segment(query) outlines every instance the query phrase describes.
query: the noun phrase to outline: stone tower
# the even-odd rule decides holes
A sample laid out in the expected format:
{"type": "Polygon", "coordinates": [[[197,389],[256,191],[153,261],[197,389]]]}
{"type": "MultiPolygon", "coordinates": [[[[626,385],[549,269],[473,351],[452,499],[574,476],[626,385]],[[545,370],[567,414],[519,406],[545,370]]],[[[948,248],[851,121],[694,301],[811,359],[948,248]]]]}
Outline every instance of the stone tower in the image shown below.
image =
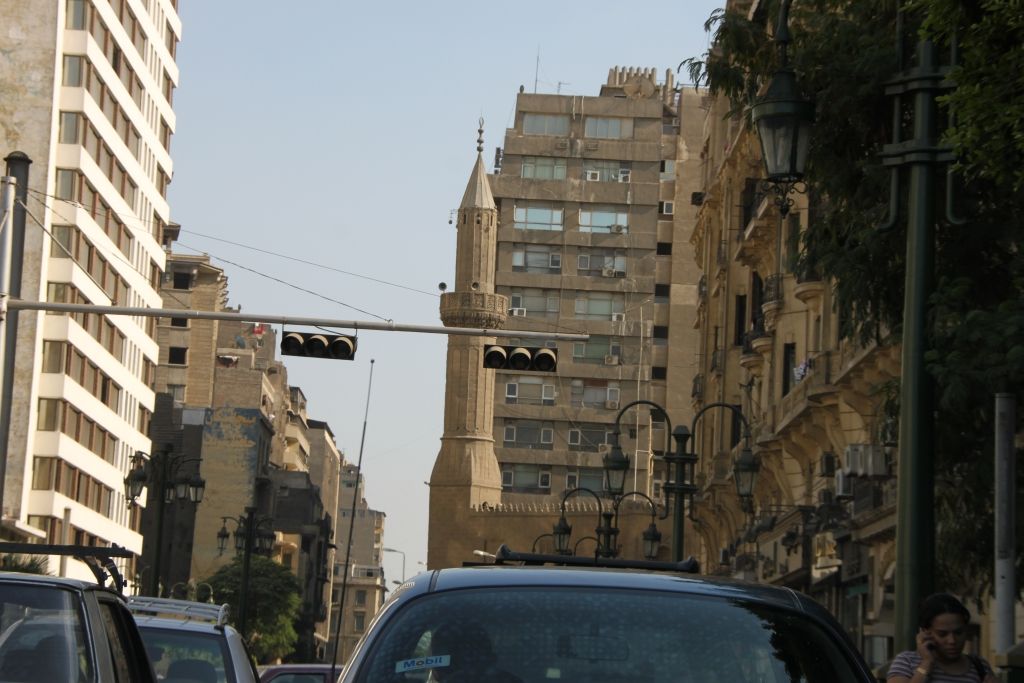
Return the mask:
{"type": "MultiPolygon", "coordinates": [[[[473,557],[472,551],[480,546],[464,522],[472,507],[498,504],[501,494],[501,475],[494,449],[493,424],[495,370],[483,368],[484,347],[495,340],[478,336],[450,335],[448,340],[444,425],[441,447],[431,473],[428,562],[430,568],[454,565],[473,557]]],[[[477,146],[478,156],[458,211],[455,285],[453,291],[442,294],[440,308],[441,320],[446,327],[500,328],[505,324],[509,302],[507,296],[495,294],[497,211],[482,156],[483,132],[481,119],[477,146]]]]}

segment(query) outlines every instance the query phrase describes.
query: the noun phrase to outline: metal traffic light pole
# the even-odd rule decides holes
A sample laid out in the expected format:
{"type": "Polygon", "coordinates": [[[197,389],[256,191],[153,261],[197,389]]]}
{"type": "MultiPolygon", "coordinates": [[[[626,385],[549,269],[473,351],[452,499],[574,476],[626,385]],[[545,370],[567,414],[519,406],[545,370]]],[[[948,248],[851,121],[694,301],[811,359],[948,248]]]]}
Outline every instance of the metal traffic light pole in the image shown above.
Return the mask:
{"type": "Polygon", "coordinates": [[[150,317],[170,317],[200,320],[216,320],[282,324],[318,327],[349,328],[356,330],[367,330],[492,337],[500,336],[521,338],[569,341],[588,341],[589,334],[581,334],[482,328],[467,328],[403,324],[391,322],[379,322],[288,316],[274,314],[215,311],[198,311],[186,309],[172,309],[137,307],[126,307],[45,302],[16,299],[9,299],[7,306],[9,310],[32,310],[65,313],[85,313],[150,317]]]}

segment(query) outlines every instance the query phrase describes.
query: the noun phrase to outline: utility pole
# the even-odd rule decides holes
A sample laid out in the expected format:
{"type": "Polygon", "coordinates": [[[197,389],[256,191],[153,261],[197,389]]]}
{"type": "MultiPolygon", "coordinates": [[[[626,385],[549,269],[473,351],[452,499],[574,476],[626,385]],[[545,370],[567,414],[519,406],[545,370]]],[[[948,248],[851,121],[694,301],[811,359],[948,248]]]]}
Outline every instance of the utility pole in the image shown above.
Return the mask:
{"type": "Polygon", "coordinates": [[[1009,393],[996,393],[995,398],[995,467],[994,471],[995,491],[995,564],[994,568],[995,626],[993,634],[993,650],[1002,656],[1015,644],[1015,616],[1014,612],[1017,593],[1015,583],[1015,506],[1015,486],[1016,478],[1014,458],[1015,396],[1009,393]]]}
{"type": "Polygon", "coordinates": [[[25,217],[30,159],[24,153],[15,151],[6,157],[7,171],[3,186],[3,234],[0,240],[0,269],[0,347],[4,347],[0,354],[0,521],[4,515],[4,503],[10,431],[16,342],[18,330],[18,314],[10,305],[10,299],[21,296],[22,256],[24,249],[25,217]]]}

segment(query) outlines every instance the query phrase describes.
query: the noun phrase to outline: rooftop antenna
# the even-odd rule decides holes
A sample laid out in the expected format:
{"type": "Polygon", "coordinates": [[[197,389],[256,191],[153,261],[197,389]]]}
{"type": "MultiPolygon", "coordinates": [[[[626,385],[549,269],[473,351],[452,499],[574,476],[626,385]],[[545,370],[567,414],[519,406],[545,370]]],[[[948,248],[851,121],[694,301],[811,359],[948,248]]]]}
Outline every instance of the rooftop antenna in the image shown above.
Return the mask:
{"type": "Polygon", "coordinates": [[[556,93],[559,94],[561,93],[561,87],[564,85],[572,85],[569,82],[557,81],[556,89],[556,93]]]}
{"type": "Polygon", "coordinates": [[[533,93],[536,94],[539,75],[540,52],[540,48],[538,44],[536,59],[534,88],[533,93]]]}

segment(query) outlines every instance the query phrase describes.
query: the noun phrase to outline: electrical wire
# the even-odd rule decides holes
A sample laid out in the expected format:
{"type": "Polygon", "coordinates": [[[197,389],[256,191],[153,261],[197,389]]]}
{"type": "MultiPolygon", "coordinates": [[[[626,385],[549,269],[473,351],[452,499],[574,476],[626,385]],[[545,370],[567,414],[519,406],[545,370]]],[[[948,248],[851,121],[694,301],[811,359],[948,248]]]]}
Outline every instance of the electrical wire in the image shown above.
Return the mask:
{"type": "Polygon", "coordinates": [[[248,245],[182,228],[181,232],[190,234],[254,251],[265,254],[334,272],[418,293],[437,298],[439,294],[365,275],[344,270],[312,261],[248,245]]]}
{"type": "Polygon", "coordinates": [[[292,283],[277,277],[273,276],[267,274],[222,257],[196,248],[178,241],[177,244],[183,248],[191,250],[208,257],[228,264],[299,291],[310,294],[314,296],[386,322],[393,322],[393,320],[346,303],[292,283]]]}

